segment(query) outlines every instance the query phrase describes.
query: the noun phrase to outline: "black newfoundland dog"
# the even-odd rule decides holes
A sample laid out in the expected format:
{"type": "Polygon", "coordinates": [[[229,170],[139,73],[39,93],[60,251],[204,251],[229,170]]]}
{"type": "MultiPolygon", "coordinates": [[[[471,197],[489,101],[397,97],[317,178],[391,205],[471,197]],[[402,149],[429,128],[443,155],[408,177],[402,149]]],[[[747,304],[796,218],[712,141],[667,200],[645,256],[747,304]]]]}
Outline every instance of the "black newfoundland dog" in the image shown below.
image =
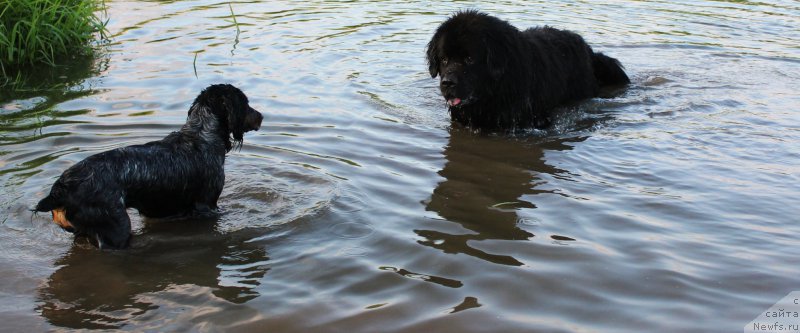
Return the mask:
{"type": "Polygon", "coordinates": [[[51,211],[56,224],[77,235],[85,235],[101,249],[127,248],[131,234],[131,224],[125,208],[133,207],[146,217],[171,217],[214,214],[225,179],[224,170],[225,153],[242,144],[243,133],[259,129],[264,116],[249,106],[247,96],[230,84],[211,85],[202,91],[189,109],[187,121],[179,131],[170,134],[160,141],[120,148],[90,156],[64,171],[52,187],[49,195],[38,203],[35,210],[41,212],[51,211]]]}
{"type": "Polygon", "coordinates": [[[463,11],[455,14],[439,26],[427,47],[427,58],[431,77],[440,76],[440,89],[447,103],[452,119],[466,126],[484,130],[511,130],[528,127],[544,128],[550,124],[548,110],[563,103],[597,96],[600,88],[608,86],[620,86],[631,83],[618,60],[593,51],[582,37],[572,32],[546,27],[536,27],[521,31],[505,21],[477,11],[463,11]]]}

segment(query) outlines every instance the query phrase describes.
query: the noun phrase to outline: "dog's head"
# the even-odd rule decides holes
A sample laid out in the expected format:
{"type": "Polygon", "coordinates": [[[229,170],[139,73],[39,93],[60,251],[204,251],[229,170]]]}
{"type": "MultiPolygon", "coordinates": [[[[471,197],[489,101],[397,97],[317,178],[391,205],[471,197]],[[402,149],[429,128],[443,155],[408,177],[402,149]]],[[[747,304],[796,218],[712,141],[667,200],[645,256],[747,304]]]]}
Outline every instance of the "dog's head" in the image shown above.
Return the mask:
{"type": "Polygon", "coordinates": [[[434,78],[440,76],[440,90],[450,108],[460,108],[487,98],[493,94],[494,86],[509,70],[511,59],[517,50],[512,49],[516,43],[514,39],[520,35],[519,30],[508,23],[497,18],[475,11],[463,11],[455,14],[440,25],[428,45],[426,52],[430,75],[434,78]]]}
{"type": "Polygon", "coordinates": [[[218,123],[217,132],[225,142],[226,150],[228,151],[237,146],[241,146],[244,132],[256,130],[260,128],[263,117],[261,113],[249,106],[249,102],[247,96],[240,90],[234,86],[229,84],[216,84],[208,87],[201,92],[195,100],[189,111],[189,118],[200,115],[193,114],[199,108],[207,108],[216,119],[218,123]]]}

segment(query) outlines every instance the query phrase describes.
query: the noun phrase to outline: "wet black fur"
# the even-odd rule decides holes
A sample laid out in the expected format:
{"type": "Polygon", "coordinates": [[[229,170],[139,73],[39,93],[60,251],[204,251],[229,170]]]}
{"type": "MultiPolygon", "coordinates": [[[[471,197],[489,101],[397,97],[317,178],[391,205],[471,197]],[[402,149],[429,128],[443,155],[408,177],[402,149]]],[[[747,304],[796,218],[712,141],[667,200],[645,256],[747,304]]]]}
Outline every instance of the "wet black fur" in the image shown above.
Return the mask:
{"type": "Polygon", "coordinates": [[[263,115],[249,106],[247,97],[238,89],[230,84],[211,85],[202,91],[190,107],[187,121],[179,131],[170,134],[162,140],[112,150],[90,156],[66,170],[53,185],[49,195],[37,204],[35,211],[46,212],[59,208],[65,209],[66,217],[74,227],[73,233],[86,235],[101,248],[127,248],[132,228],[125,208],[134,207],[144,216],[158,218],[213,213],[217,208],[217,202],[225,181],[224,168],[225,154],[242,143],[244,132],[259,129],[263,115]]]}
{"type": "Polygon", "coordinates": [[[549,125],[549,110],[564,103],[598,96],[600,87],[625,85],[631,83],[618,60],[593,51],[581,36],[572,32],[548,27],[536,27],[521,31],[507,22],[477,11],[463,11],[455,14],[440,25],[427,46],[427,58],[431,77],[440,76],[440,89],[446,100],[462,99],[460,105],[448,105],[452,120],[473,128],[489,130],[511,130],[519,128],[536,127],[541,128],[549,125]]]}

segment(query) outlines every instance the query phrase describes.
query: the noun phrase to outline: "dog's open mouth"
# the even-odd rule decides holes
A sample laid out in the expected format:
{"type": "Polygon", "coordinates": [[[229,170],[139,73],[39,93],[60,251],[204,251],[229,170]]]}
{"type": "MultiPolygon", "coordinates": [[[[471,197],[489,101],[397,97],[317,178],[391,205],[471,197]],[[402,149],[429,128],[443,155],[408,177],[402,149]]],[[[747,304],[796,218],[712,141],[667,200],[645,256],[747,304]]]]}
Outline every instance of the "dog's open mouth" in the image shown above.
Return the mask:
{"type": "Polygon", "coordinates": [[[447,96],[445,97],[447,106],[451,108],[459,108],[467,105],[471,103],[473,99],[469,98],[464,98],[464,99],[457,97],[451,96],[447,96]]]}

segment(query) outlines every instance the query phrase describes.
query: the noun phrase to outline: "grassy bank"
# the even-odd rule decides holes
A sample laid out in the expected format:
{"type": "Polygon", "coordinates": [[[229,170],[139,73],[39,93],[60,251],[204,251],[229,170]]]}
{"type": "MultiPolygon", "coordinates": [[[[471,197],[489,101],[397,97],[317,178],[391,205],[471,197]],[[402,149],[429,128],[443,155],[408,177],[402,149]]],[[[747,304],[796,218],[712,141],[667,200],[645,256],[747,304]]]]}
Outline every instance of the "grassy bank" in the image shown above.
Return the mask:
{"type": "Polygon", "coordinates": [[[98,14],[103,5],[102,0],[1,0],[0,5],[0,69],[4,72],[8,67],[18,65],[33,65],[41,63],[55,65],[58,59],[65,56],[91,52],[91,42],[98,38],[104,37],[106,22],[102,21],[98,14]]]}

